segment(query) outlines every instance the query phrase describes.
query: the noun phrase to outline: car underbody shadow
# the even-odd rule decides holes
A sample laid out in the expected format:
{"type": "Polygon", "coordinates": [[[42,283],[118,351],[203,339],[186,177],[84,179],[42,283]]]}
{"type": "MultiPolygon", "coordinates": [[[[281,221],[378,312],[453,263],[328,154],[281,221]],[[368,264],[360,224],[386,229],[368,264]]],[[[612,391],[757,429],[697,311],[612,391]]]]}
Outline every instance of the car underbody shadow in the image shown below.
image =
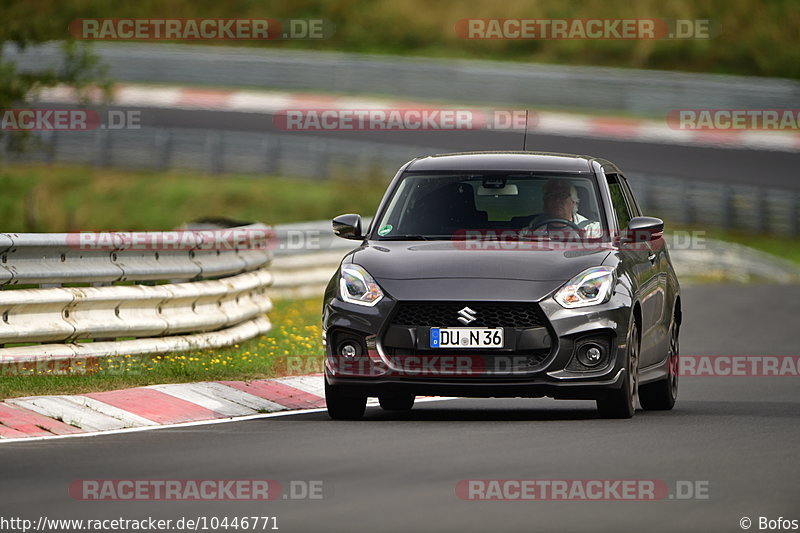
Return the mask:
{"type": "Polygon", "coordinates": [[[378,408],[368,408],[364,417],[364,421],[540,421],[555,421],[586,420],[599,418],[594,401],[554,401],[526,399],[460,399],[444,401],[426,401],[417,403],[411,411],[389,411],[378,408]],[[513,401],[513,406],[508,405],[513,401]]]}

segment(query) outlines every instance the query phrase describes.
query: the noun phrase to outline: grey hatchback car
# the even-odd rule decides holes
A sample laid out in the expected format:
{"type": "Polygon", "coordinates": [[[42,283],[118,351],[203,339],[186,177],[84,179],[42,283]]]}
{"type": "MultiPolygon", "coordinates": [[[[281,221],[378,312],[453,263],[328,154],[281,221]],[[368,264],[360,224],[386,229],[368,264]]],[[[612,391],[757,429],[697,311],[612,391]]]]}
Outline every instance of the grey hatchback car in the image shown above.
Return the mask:
{"type": "Polygon", "coordinates": [[[421,157],[405,164],[394,177],[369,227],[363,233],[360,215],[341,215],[333,220],[334,234],[361,243],[346,255],[327,287],[323,305],[323,332],[326,346],[325,389],[328,414],[335,419],[361,419],[368,397],[377,397],[383,409],[411,410],[417,396],[499,397],[542,397],[595,400],[601,417],[631,418],[638,401],[643,409],[668,410],[675,404],[678,387],[678,340],[682,314],[679,285],[663,237],[663,220],[642,215],[623,173],[609,161],[594,157],[536,152],[478,152],[421,157]]]}

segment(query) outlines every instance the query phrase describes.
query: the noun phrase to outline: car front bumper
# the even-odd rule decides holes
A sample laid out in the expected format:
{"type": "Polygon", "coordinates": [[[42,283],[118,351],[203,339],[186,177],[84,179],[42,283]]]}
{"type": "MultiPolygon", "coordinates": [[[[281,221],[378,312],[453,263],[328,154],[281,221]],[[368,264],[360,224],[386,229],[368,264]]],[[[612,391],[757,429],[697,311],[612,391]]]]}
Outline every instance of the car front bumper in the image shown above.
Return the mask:
{"type": "MultiPolygon", "coordinates": [[[[423,396],[502,397],[550,397],[564,399],[600,399],[622,386],[625,375],[626,336],[631,318],[631,302],[625,291],[619,290],[605,304],[577,309],[564,309],[548,295],[538,300],[520,300],[515,302],[536,305],[545,319],[538,328],[504,328],[507,348],[503,350],[433,350],[427,348],[426,327],[399,328],[391,323],[399,301],[387,295],[373,308],[346,303],[335,296],[325,300],[322,325],[327,339],[325,374],[327,382],[345,395],[374,396],[408,393],[423,396]],[[577,353],[587,343],[600,345],[604,352],[603,363],[592,369],[579,363],[577,353]],[[345,357],[338,352],[343,339],[359,340],[363,343],[355,357],[345,357]]],[[[525,295],[522,281],[517,295],[525,295]]],[[[475,301],[463,300],[465,306],[475,301]]],[[[433,328],[441,324],[428,324],[433,328]]]]}

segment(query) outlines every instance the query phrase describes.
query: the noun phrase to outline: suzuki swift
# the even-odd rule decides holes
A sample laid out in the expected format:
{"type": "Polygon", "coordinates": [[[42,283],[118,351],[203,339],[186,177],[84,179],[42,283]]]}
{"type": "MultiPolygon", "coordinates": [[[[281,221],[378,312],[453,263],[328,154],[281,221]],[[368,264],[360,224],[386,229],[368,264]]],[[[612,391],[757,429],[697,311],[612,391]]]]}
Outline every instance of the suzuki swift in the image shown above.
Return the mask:
{"type": "Polygon", "coordinates": [[[360,241],[359,246],[347,254],[326,289],[323,306],[323,332],[326,346],[325,390],[328,413],[334,419],[361,419],[369,397],[377,397],[383,409],[410,410],[417,396],[496,397],[544,397],[595,400],[602,418],[632,418],[638,402],[644,410],[669,410],[675,404],[678,388],[678,343],[681,314],[680,288],[663,237],[663,220],[642,215],[624,175],[611,161],[585,156],[528,152],[451,153],[408,161],[395,175],[369,227],[362,231],[361,216],[351,213],[333,219],[333,232],[340,237],[360,241]]]}

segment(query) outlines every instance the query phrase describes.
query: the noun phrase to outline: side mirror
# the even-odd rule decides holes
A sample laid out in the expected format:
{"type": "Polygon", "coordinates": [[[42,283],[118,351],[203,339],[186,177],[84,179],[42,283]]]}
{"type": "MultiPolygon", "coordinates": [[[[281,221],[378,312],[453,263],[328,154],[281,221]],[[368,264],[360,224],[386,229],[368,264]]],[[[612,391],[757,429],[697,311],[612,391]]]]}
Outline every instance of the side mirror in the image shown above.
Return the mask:
{"type": "Polygon", "coordinates": [[[664,223],[660,218],[641,216],[632,218],[629,223],[627,228],[625,241],[630,242],[644,242],[656,240],[663,237],[664,223]]]}
{"type": "Polygon", "coordinates": [[[361,226],[361,217],[357,214],[345,214],[336,217],[332,221],[333,232],[336,236],[347,239],[355,240],[359,240],[363,238],[361,226]]]}

